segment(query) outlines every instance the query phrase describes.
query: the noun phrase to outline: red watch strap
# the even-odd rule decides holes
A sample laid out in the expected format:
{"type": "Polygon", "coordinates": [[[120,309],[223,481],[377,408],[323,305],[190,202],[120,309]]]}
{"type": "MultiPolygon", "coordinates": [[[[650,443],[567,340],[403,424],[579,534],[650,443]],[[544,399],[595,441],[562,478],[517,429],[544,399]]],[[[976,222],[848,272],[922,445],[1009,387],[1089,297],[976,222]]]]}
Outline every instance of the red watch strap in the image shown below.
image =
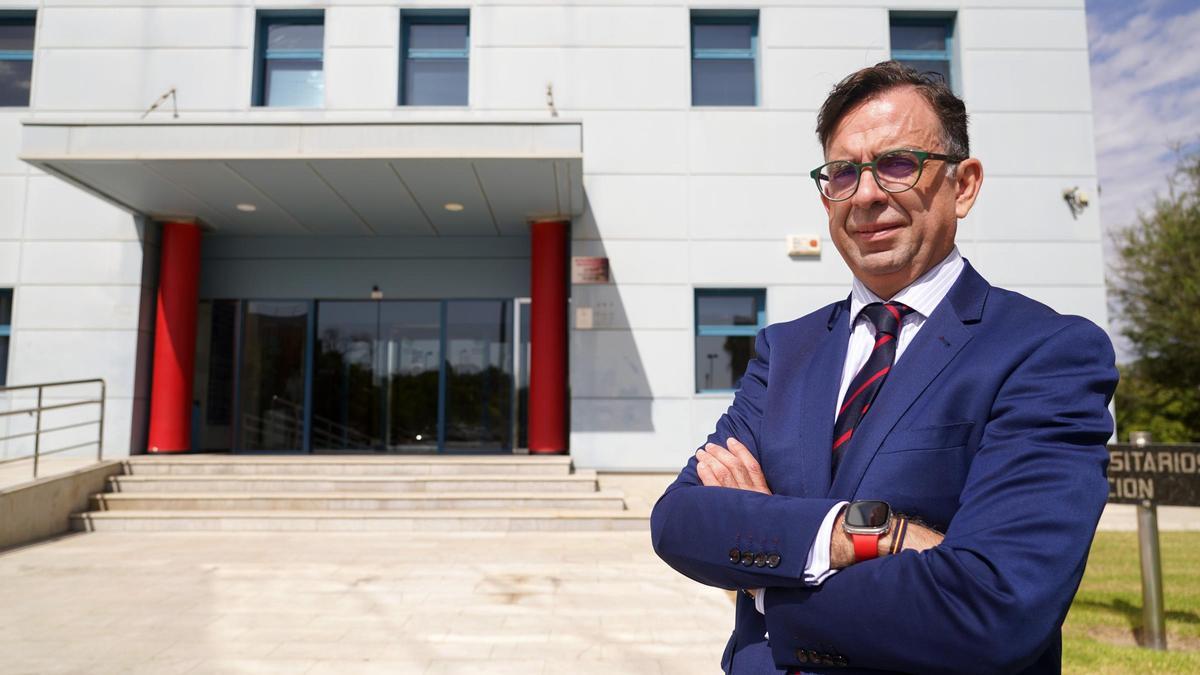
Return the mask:
{"type": "Polygon", "coordinates": [[[878,554],[878,541],[882,535],[872,534],[851,534],[854,546],[855,562],[859,562],[876,558],[878,554]]]}

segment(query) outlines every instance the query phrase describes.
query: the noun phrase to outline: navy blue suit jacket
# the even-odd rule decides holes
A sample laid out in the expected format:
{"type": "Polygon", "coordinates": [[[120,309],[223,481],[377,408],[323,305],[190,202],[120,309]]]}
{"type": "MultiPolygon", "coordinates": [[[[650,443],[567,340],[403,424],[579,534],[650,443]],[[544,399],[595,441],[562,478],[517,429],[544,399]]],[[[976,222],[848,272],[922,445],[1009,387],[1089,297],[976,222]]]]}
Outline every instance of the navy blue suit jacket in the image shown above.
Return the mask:
{"type": "Polygon", "coordinates": [[[721,663],[726,672],[758,675],[786,670],[824,671],[884,670],[921,673],[1058,672],[1061,668],[1061,626],[1081,578],[1094,531],[1107,497],[1105,445],[1114,427],[1107,408],[1117,382],[1112,345],[1105,332],[1084,318],[1062,315],[1022,295],[991,287],[969,264],[899,359],[831,481],[831,452],[835,405],[849,338],[848,299],[796,320],[763,328],[735,400],[707,440],[724,446],[731,435],[744,443],[759,460],[773,495],[701,485],[692,459],[654,507],[651,523],[654,549],[671,567],[699,582],[724,589],[767,587],[764,617],[745,594],[738,593],[735,626],[721,663]],[[837,500],[880,499],[946,533],[942,544],[922,553],[911,551],[850,566],[813,588],[802,585],[802,573],[819,524],[837,500]],[[745,566],[730,560],[731,550],[779,554],[778,567],[745,566]]]}

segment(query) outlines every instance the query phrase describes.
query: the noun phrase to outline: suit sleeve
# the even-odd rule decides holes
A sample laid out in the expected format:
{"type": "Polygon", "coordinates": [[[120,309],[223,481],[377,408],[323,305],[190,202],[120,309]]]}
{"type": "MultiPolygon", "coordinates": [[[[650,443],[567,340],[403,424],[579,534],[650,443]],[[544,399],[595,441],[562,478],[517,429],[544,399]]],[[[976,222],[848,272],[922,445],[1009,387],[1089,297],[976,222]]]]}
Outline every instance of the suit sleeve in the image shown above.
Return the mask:
{"type": "Polygon", "coordinates": [[[813,648],[841,653],[849,666],[927,673],[1015,672],[1031,664],[1054,640],[1079,584],[1098,519],[1108,496],[1106,443],[1113,429],[1107,406],[1117,382],[1112,345],[1100,328],[1077,319],[1041,343],[1011,371],[995,398],[961,496],[961,503],[940,546],[920,553],[908,552],[851,566],[825,581],[817,590],[773,589],[766,597],[766,617],[774,658],[780,666],[797,665],[796,650],[813,648]]]}
{"type": "MultiPolygon", "coordinates": [[[[698,582],[727,589],[804,585],[803,575],[808,555],[822,520],[838,500],[800,498],[762,494],[744,490],[703,486],[696,472],[696,460],[693,456],[656,504],[651,515],[652,540],[656,553],[674,569],[698,582]],[[748,564],[732,560],[733,548],[740,553],[750,553],[754,561],[748,564]],[[777,566],[759,565],[758,554],[778,562],[777,566]]],[[[739,439],[761,463],[759,439],[768,381],[770,351],[768,329],[759,330],[755,344],[756,357],[751,360],[730,408],[718,422],[708,441],[724,447],[729,436],[739,439]]]]}

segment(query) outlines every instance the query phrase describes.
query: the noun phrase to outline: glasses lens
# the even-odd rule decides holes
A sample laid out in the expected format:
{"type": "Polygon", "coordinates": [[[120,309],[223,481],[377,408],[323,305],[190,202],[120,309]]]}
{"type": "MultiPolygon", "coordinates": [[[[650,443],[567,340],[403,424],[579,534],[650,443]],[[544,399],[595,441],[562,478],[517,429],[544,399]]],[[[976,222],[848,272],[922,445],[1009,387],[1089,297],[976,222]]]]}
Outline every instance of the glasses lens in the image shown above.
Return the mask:
{"type": "Polygon", "coordinates": [[[914,186],[920,171],[920,160],[914,153],[907,151],[893,151],[880,156],[875,163],[876,174],[882,186],[889,191],[895,191],[908,189],[914,186]]]}
{"type": "Polygon", "coordinates": [[[829,199],[844,199],[853,193],[857,185],[858,179],[858,173],[856,167],[851,162],[834,162],[824,166],[818,179],[822,191],[829,199]]]}

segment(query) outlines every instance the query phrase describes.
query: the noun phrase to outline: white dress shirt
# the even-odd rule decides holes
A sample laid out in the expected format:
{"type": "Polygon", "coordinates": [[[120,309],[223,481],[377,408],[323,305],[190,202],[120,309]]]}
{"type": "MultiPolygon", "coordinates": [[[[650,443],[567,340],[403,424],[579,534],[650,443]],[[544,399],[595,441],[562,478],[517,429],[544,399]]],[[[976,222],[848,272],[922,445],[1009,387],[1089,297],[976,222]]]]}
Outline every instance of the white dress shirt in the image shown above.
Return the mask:
{"type": "MultiPolygon", "coordinates": [[[[901,358],[907,347],[936,307],[940,304],[963,270],[965,263],[955,247],[947,257],[889,300],[901,303],[915,310],[904,317],[897,340],[896,363],[901,358]]],[[[838,401],[835,411],[840,408],[851,382],[870,357],[875,343],[875,327],[861,311],[868,303],[885,302],[866,287],[859,279],[855,278],[852,287],[849,317],[851,332],[841,379],[838,401]]],[[[803,575],[804,582],[809,585],[818,585],[838,570],[830,569],[830,542],[836,516],[847,502],[843,501],[833,507],[823,521],[808,555],[803,575]]],[[[759,612],[764,612],[765,589],[756,593],[756,606],[759,612]]]]}

